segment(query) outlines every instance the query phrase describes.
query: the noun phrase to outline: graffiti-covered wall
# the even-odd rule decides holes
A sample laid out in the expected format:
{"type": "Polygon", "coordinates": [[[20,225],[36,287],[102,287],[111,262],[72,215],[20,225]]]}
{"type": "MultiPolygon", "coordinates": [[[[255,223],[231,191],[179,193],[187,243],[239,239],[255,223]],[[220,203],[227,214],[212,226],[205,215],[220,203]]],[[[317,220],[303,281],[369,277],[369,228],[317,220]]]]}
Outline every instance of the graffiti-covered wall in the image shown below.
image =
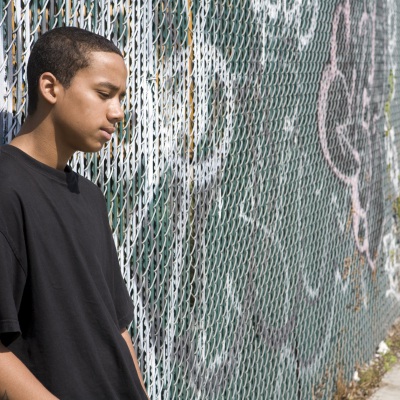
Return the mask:
{"type": "Polygon", "coordinates": [[[73,168],[98,184],[104,192],[123,273],[135,305],[133,335],[151,399],[332,399],[339,376],[350,380],[356,366],[372,358],[377,345],[400,312],[400,165],[398,160],[400,127],[400,4],[394,0],[2,0],[0,10],[0,125],[4,144],[16,134],[24,118],[27,103],[25,73],[31,45],[45,30],[62,25],[80,26],[111,38],[123,51],[129,75],[124,121],[109,145],[97,154],[77,154],[72,161],[73,168]]]}

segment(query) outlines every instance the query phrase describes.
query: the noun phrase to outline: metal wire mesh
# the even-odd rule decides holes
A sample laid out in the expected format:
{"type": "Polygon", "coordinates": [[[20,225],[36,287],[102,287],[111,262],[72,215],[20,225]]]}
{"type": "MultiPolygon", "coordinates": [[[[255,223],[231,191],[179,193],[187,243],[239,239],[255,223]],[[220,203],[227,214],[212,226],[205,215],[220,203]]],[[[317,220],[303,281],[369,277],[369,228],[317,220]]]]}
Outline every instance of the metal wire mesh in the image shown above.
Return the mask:
{"type": "Polygon", "coordinates": [[[63,25],[79,26],[107,36],[123,50],[129,74],[124,122],[110,144],[97,155],[77,154],[72,161],[73,168],[99,185],[105,196],[123,273],[135,303],[134,338],[151,399],[332,399],[338,378],[351,379],[355,366],[369,360],[390,325],[400,313],[400,255],[398,250],[400,214],[399,159],[400,110],[398,69],[400,10],[396,0],[333,1],[327,0],[124,0],[2,0],[0,8],[0,105],[3,142],[8,142],[17,132],[26,112],[25,68],[31,45],[44,30],[63,25]]]}

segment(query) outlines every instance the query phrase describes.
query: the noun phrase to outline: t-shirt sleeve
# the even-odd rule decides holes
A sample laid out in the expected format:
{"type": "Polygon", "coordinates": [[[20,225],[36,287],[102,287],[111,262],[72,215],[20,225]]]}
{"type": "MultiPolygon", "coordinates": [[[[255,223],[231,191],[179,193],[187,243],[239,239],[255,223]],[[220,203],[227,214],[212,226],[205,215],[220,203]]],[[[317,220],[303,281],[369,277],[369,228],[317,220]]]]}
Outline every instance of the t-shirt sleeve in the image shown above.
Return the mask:
{"type": "Polygon", "coordinates": [[[116,248],[108,218],[107,208],[103,193],[96,187],[99,203],[99,212],[101,213],[107,236],[107,245],[109,260],[111,261],[109,265],[111,274],[110,287],[112,293],[113,301],[118,322],[118,327],[121,329],[128,327],[132,321],[134,308],[132,299],[129,293],[121,272],[119,261],[116,248]]]}
{"type": "Polygon", "coordinates": [[[18,317],[18,312],[21,302],[26,280],[26,274],[10,243],[4,234],[0,231],[0,341],[6,346],[13,342],[21,333],[18,317]]]}
{"type": "Polygon", "coordinates": [[[127,288],[119,269],[115,271],[114,284],[114,299],[118,322],[120,329],[127,327],[132,322],[133,318],[133,312],[134,310],[132,298],[130,296],[127,288]]]}

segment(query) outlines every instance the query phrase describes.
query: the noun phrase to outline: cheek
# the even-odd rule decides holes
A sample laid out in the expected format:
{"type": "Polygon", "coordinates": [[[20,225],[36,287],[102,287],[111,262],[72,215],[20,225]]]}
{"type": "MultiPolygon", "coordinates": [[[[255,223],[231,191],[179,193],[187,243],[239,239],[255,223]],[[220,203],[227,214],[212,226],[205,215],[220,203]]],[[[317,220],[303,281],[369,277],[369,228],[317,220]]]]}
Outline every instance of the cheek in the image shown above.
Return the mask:
{"type": "Polygon", "coordinates": [[[102,119],[101,113],[104,108],[104,106],[96,94],[89,91],[84,92],[75,90],[68,93],[68,95],[63,98],[61,103],[57,105],[56,117],[58,121],[59,126],[69,131],[72,136],[81,135],[85,133],[89,133],[98,126],[102,119]]]}
{"type": "Polygon", "coordinates": [[[78,110],[82,112],[89,112],[96,109],[100,105],[95,102],[98,101],[98,97],[96,94],[89,91],[81,91],[83,92],[74,91],[68,98],[68,105],[72,108],[70,109],[78,110]]]}

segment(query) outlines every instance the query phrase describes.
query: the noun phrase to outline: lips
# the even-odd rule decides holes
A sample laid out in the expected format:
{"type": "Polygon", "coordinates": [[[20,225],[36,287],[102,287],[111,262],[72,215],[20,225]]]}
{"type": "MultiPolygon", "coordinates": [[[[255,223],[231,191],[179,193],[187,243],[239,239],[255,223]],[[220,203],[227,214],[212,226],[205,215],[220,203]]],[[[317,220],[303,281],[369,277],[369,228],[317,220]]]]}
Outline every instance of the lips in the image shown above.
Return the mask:
{"type": "Polygon", "coordinates": [[[106,141],[112,140],[111,139],[112,135],[115,131],[115,129],[113,126],[112,128],[108,127],[109,128],[102,128],[100,129],[103,134],[104,137],[106,141]]]}
{"type": "Polygon", "coordinates": [[[102,128],[100,129],[106,132],[110,135],[111,135],[115,132],[115,128],[113,127],[109,128],[102,128]]]}

